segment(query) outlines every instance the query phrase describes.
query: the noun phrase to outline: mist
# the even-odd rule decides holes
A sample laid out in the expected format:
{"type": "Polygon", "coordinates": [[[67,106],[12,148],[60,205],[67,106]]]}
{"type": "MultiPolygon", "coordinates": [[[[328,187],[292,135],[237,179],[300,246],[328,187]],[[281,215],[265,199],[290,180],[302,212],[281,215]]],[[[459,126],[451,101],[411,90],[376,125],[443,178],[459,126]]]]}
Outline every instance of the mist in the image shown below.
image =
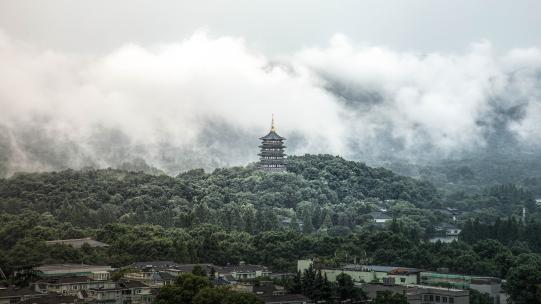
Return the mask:
{"type": "Polygon", "coordinates": [[[520,48],[497,52],[489,41],[472,42],[466,52],[404,52],[381,46],[356,43],[343,34],[334,34],[325,45],[302,48],[287,54],[268,55],[251,48],[243,38],[198,31],[183,40],[151,45],[125,44],[104,55],[67,53],[39,48],[0,31],[0,174],[88,167],[106,168],[141,159],[171,175],[192,168],[212,168],[246,164],[257,161],[258,138],[269,131],[271,114],[275,113],[278,133],[287,138],[287,154],[328,153],[371,163],[395,159],[418,163],[461,157],[497,150],[538,151],[541,135],[541,50],[537,48],[520,48]]]}

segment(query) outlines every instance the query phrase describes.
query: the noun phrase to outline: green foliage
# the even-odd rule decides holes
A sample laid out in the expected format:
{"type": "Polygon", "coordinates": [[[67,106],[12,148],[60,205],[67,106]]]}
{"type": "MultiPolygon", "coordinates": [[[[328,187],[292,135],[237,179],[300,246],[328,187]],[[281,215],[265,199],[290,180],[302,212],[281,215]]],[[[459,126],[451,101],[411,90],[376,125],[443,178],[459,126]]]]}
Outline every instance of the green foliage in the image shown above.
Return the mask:
{"type": "Polygon", "coordinates": [[[293,293],[302,293],[311,299],[316,302],[321,302],[330,303],[337,297],[340,301],[365,299],[366,297],[362,290],[355,287],[352,278],[346,274],[340,274],[337,278],[337,283],[332,283],[328,281],[326,274],[324,276],[321,271],[314,269],[312,265],[301,274],[299,271],[294,278],[290,290],[293,293]]]}
{"type": "Polygon", "coordinates": [[[366,297],[362,293],[361,289],[355,288],[354,283],[351,277],[348,274],[342,273],[337,276],[336,281],[336,294],[341,301],[350,299],[355,300],[361,299],[366,297]]]}
{"type": "MultiPolygon", "coordinates": [[[[454,193],[441,200],[439,193],[430,183],[396,175],[389,171],[327,155],[290,156],[288,173],[269,173],[256,170],[254,166],[219,169],[207,174],[202,170],[191,170],[174,177],[116,170],[66,170],[61,172],[21,174],[0,181],[0,266],[7,273],[41,263],[66,263],[109,264],[118,268],[140,260],[171,260],[182,263],[236,264],[241,261],[269,266],[275,271],[294,271],[297,258],[316,257],[334,265],[353,261],[351,257],[360,257],[375,264],[398,265],[428,269],[444,267],[459,273],[508,277],[514,298],[530,298],[537,294],[537,287],[523,290],[518,287],[527,282],[522,275],[529,264],[518,258],[525,255],[539,258],[541,250],[541,223],[537,220],[531,192],[513,185],[496,186],[473,193],[454,193]],[[483,217],[478,220],[466,221],[459,242],[447,244],[425,242],[436,224],[446,217],[430,208],[441,208],[444,203],[483,217]],[[45,245],[45,240],[88,237],[110,244],[105,248],[74,248],[63,245],[45,245]],[[377,207],[388,208],[394,220],[383,226],[375,224],[367,214],[377,207]],[[528,208],[529,216],[526,224],[515,218],[524,207],[528,208]],[[500,219],[503,214],[510,217],[500,219]]],[[[290,287],[317,299],[329,299],[336,296],[355,297],[347,292],[348,280],[342,285],[330,284],[323,274],[299,274],[290,287]]],[[[180,301],[179,284],[163,291],[163,299],[170,297],[180,301]]],[[[468,169],[462,168],[449,176],[458,180],[472,178],[468,169]]],[[[530,179],[530,189],[536,185],[536,179],[530,179]]],[[[529,286],[538,286],[533,278],[529,286]]]]}
{"type": "Polygon", "coordinates": [[[495,300],[486,293],[482,293],[476,290],[472,289],[470,289],[470,304],[493,304],[495,300]]]}
{"type": "Polygon", "coordinates": [[[192,304],[195,296],[203,289],[212,287],[212,285],[208,278],[194,275],[192,274],[183,274],[179,276],[174,284],[170,286],[166,286],[160,289],[160,291],[156,297],[155,303],[160,304],[192,304]]]}
{"type": "Polygon", "coordinates": [[[529,254],[522,254],[518,256],[516,264],[510,269],[507,278],[507,282],[506,289],[512,300],[517,304],[537,304],[541,303],[541,300],[539,296],[541,291],[541,258],[539,255],[529,254]]]}
{"type": "Polygon", "coordinates": [[[196,275],[197,276],[201,276],[205,277],[207,274],[205,269],[199,265],[195,265],[192,270],[192,274],[196,275]]]}
{"type": "Polygon", "coordinates": [[[481,223],[478,219],[469,221],[465,223],[464,228],[460,235],[461,240],[471,243],[486,239],[492,239],[497,240],[501,243],[510,246],[522,242],[527,245],[530,250],[537,252],[541,252],[541,222],[536,220],[527,221],[526,223],[522,223],[511,217],[504,220],[496,219],[495,223],[481,223]]]}
{"type": "Polygon", "coordinates": [[[155,304],[263,304],[263,301],[251,294],[235,292],[225,288],[214,288],[206,276],[199,276],[192,274],[182,274],[173,285],[162,287],[156,297],[155,304]]]}

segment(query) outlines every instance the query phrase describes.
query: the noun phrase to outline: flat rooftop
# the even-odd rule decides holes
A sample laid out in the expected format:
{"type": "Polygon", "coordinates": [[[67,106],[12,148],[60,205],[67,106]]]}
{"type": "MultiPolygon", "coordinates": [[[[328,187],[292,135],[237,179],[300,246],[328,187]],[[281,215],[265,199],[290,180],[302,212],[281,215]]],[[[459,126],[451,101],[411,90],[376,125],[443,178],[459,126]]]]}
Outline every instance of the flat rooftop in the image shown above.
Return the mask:
{"type": "Polygon", "coordinates": [[[422,271],[420,269],[404,267],[394,266],[369,265],[348,264],[343,267],[344,270],[357,271],[366,271],[383,272],[390,273],[395,272],[396,274],[409,273],[418,273],[422,271]]]}
{"type": "Polygon", "coordinates": [[[44,273],[63,273],[84,272],[91,272],[108,271],[112,270],[111,266],[96,265],[76,264],[50,264],[46,265],[43,265],[35,268],[35,270],[38,270],[44,273]]]}
{"type": "Polygon", "coordinates": [[[94,248],[97,247],[108,247],[109,245],[105,243],[94,240],[92,238],[88,237],[87,238],[73,239],[56,240],[46,241],[46,244],[49,245],[60,244],[67,245],[71,246],[75,248],[81,248],[84,244],[88,244],[89,246],[94,248]]]}

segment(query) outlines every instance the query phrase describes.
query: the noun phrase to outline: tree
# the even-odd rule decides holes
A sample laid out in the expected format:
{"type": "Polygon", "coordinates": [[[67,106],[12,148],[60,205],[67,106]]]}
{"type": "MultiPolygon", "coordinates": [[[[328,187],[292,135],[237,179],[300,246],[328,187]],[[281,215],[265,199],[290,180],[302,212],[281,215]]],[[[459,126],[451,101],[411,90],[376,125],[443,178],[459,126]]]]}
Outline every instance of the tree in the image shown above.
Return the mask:
{"type": "Polygon", "coordinates": [[[326,273],[325,273],[323,277],[323,283],[321,287],[320,288],[320,295],[321,299],[325,301],[327,303],[331,302],[332,299],[334,294],[333,288],[333,284],[328,280],[326,273]]]}
{"type": "Polygon", "coordinates": [[[195,296],[203,289],[212,287],[212,285],[208,278],[188,273],[179,276],[173,285],[161,288],[156,298],[156,304],[192,304],[195,296]]]}
{"type": "Polygon", "coordinates": [[[321,225],[321,227],[328,228],[332,227],[332,221],[331,216],[329,212],[327,212],[326,211],[325,216],[321,225]]]}
{"type": "Polygon", "coordinates": [[[312,224],[312,217],[311,217],[309,212],[305,211],[304,213],[303,224],[303,232],[309,234],[313,232],[314,228],[312,224]]]}
{"type": "Polygon", "coordinates": [[[302,292],[302,275],[300,271],[297,271],[294,277],[293,278],[290,290],[291,293],[297,294],[302,292]]]}
{"type": "Polygon", "coordinates": [[[193,304],[222,304],[230,291],[226,289],[222,288],[216,288],[208,287],[199,291],[193,299],[193,304]]]}
{"type": "Polygon", "coordinates": [[[192,274],[196,275],[197,276],[201,276],[206,277],[207,275],[206,270],[200,265],[195,265],[192,270],[192,274]]]}
{"type": "Polygon", "coordinates": [[[490,295],[486,293],[482,293],[476,290],[472,289],[470,289],[470,304],[493,304],[494,302],[493,298],[489,296],[490,295]]]}
{"type": "Polygon", "coordinates": [[[337,276],[336,281],[336,293],[337,297],[341,300],[356,300],[364,298],[364,295],[361,290],[355,287],[352,278],[348,274],[342,273],[337,276]]]}
{"type": "Polygon", "coordinates": [[[304,293],[307,297],[312,298],[313,297],[315,278],[316,280],[316,273],[313,267],[313,264],[309,264],[311,265],[304,271],[302,279],[302,287],[303,295],[304,293]]]}
{"type": "Polygon", "coordinates": [[[540,304],[541,302],[538,296],[540,292],[539,285],[541,281],[541,258],[539,255],[529,254],[521,254],[518,258],[516,265],[509,270],[507,280],[506,289],[512,300],[517,304],[540,304]]]}

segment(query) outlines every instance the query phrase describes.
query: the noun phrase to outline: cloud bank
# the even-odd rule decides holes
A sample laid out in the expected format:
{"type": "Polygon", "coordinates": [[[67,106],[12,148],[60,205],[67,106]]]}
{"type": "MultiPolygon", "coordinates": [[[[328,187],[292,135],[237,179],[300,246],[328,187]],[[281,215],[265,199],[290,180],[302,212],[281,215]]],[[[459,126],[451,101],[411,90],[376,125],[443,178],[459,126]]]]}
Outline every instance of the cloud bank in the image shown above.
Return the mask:
{"type": "Polygon", "coordinates": [[[224,36],[214,37],[204,32],[197,32],[183,41],[148,47],[127,44],[103,56],[86,56],[37,49],[0,32],[0,174],[91,166],[108,167],[141,158],[150,164],[172,174],[194,167],[210,168],[244,164],[257,160],[258,138],[268,132],[271,112],[276,114],[279,134],[288,138],[288,154],[329,153],[370,162],[384,161],[391,158],[419,162],[430,160],[461,157],[466,154],[495,149],[537,149],[541,138],[541,50],[536,48],[510,50],[498,55],[487,41],[472,44],[466,53],[403,53],[379,46],[359,46],[341,34],[334,35],[327,46],[303,49],[274,59],[248,48],[242,38],[224,36]]]}

